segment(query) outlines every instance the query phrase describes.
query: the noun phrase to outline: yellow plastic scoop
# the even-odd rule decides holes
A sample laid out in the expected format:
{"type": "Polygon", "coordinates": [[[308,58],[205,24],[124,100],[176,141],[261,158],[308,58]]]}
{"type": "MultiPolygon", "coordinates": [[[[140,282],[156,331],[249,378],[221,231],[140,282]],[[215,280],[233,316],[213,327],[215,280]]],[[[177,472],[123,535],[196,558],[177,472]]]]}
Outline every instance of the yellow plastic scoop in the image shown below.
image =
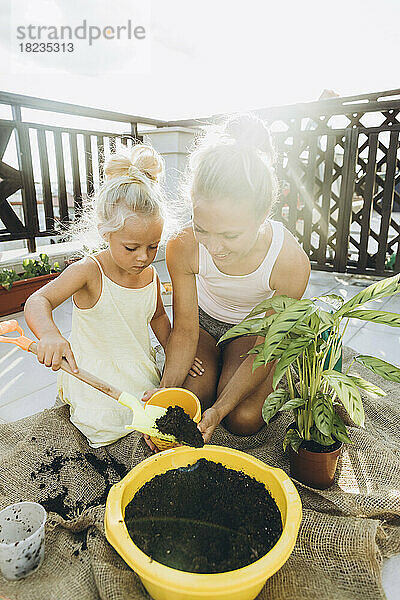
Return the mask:
{"type": "MultiPolygon", "coordinates": [[[[143,406],[141,402],[131,394],[124,392],[105,382],[83,369],[79,369],[77,373],[74,373],[65,359],[62,359],[61,365],[61,369],[80,380],[95,388],[116,400],[121,404],[131,409],[133,414],[132,423],[125,428],[135,430],[168,441],[175,442],[179,442],[174,436],[161,433],[155,426],[155,420],[164,415],[167,409],[161,407],[149,405],[143,406]]],[[[24,331],[16,320],[11,320],[0,322],[0,342],[9,343],[19,346],[22,349],[37,355],[37,344],[32,340],[24,336],[24,331]],[[18,337],[4,337],[5,333],[19,332],[18,337]]]]}

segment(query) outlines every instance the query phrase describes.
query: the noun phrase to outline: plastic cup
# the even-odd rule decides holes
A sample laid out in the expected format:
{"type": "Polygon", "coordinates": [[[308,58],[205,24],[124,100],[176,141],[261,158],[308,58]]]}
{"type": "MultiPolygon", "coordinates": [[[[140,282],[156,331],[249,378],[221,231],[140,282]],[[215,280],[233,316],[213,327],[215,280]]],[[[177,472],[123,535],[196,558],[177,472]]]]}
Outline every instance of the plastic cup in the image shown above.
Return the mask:
{"type": "Polygon", "coordinates": [[[37,570],[43,561],[45,545],[45,533],[44,529],[47,516],[45,509],[40,504],[33,502],[20,502],[9,506],[0,511],[0,571],[7,580],[17,580],[23,578],[37,570]]]}

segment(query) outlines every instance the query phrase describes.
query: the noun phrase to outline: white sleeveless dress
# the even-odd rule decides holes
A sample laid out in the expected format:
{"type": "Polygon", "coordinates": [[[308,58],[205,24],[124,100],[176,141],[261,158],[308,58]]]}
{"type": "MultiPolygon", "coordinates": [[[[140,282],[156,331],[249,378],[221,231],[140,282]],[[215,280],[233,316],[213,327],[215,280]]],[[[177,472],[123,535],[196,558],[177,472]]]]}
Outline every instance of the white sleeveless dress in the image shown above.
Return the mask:
{"type": "MultiPolygon", "coordinates": [[[[69,340],[78,366],[92,373],[106,382],[124,391],[128,392],[140,399],[144,391],[159,386],[160,375],[155,362],[155,353],[151,346],[148,326],[155,312],[157,304],[157,276],[153,266],[153,281],[141,289],[133,289],[120,286],[105,275],[98,260],[92,257],[100,268],[102,280],[102,288],[100,297],[95,305],[88,309],[79,309],[74,303],[72,317],[72,328],[69,340]]],[[[87,438],[91,447],[100,447],[114,442],[129,433],[124,427],[132,422],[132,412],[113,399],[64,372],[60,370],[58,378],[59,398],[70,406],[70,420],[87,438]]]]}

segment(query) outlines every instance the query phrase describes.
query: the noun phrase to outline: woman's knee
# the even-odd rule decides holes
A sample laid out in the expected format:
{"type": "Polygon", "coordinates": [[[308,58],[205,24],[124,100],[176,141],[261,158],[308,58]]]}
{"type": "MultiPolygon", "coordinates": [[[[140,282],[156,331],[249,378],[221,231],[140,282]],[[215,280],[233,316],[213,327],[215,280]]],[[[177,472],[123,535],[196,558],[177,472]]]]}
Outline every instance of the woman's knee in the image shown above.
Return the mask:
{"type": "Polygon", "coordinates": [[[248,410],[244,411],[238,407],[224,418],[224,426],[232,433],[239,436],[247,436],[255,434],[263,427],[264,423],[261,414],[255,413],[251,414],[248,410]]]}
{"type": "Polygon", "coordinates": [[[188,375],[182,387],[194,393],[198,398],[201,404],[202,412],[213,405],[216,399],[216,383],[215,379],[203,375],[194,377],[188,375]]]}

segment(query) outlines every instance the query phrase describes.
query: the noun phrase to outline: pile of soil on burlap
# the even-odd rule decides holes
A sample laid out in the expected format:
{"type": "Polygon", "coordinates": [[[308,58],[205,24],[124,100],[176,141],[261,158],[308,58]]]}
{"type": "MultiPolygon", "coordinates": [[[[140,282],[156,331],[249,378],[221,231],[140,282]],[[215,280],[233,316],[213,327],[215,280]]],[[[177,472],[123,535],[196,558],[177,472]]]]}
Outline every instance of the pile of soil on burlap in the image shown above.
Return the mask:
{"type": "Polygon", "coordinates": [[[40,502],[47,511],[54,512],[66,519],[75,518],[89,507],[105,504],[109,490],[114,483],[125,476],[128,470],[124,464],[109,456],[103,459],[90,452],[83,452],[76,451],[68,455],[63,454],[53,448],[47,448],[43,460],[38,468],[30,473],[30,479],[40,481],[38,490],[43,490],[44,497],[40,498],[40,502]],[[104,479],[104,487],[102,493],[89,501],[73,500],[68,496],[68,488],[64,485],[60,486],[60,475],[65,466],[69,472],[73,464],[79,464],[85,467],[94,469],[104,479]]]}
{"type": "Polygon", "coordinates": [[[175,569],[197,573],[215,573],[229,571],[248,565],[262,557],[276,544],[282,533],[282,519],[277,505],[263,484],[242,472],[226,468],[221,464],[200,458],[196,463],[155,476],[140,489],[126,507],[125,520],[128,531],[135,544],[152,559],[175,569]]]}
{"type": "Polygon", "coordinates": [[[155,424],[161,433],[172,435],[181,443],[193,447],[204,447],[204,442],[203,437],[196,424],[184,410],[182,407],[176,406],[174,407],[168,407],[166,414],[156,420],[155,424]]]}

